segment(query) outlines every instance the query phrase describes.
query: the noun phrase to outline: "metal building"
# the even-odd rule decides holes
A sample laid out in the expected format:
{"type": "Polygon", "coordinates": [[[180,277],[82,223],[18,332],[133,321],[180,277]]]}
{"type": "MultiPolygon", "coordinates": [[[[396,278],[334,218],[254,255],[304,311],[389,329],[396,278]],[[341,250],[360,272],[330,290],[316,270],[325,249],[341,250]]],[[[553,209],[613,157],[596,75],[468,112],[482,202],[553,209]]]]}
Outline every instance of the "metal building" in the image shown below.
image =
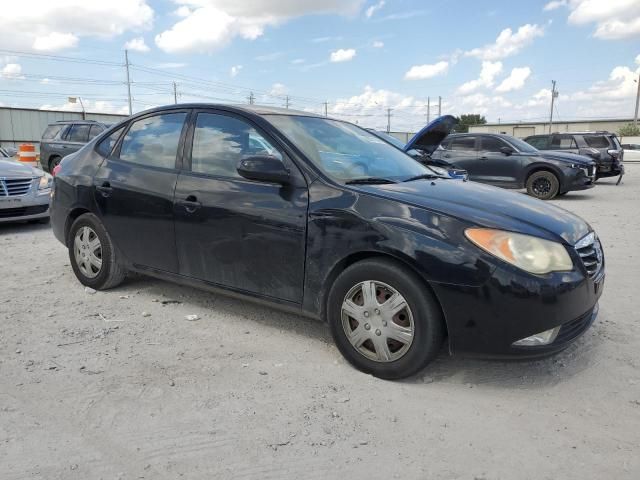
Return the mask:
{"type": "MultiPolygon", "coordinates": [[[[470,126],[469,132],[474,133],[502,133],[521,138],[536,134],[542,134],[549,133],[549,122],[519,122],[517,123],[489,123],[481,125],[470,126]]],[[[555,132],[569,132],[592,131],[608,131],[616,134],[622,126],[633,123],[633,119],[609,119],[607,120],[578,120],[565,122],[561,121],[554,121],[550,131],[555,132]]]]}
{"type": "MultiPolygon", "coordinates": [[[[34,143],[38,149],[41,136],[48,124],[60,120],[82,120],[83,116],[82,112],[76,112],[5,107],[0,107],[0,146],[9,146],[16,147],[22,143],[34,143]]],[[[110,124],[116,123],[128,117],[125,115],[94,113],[87,112],[85,116],[87,120],[95,120],[110,124]]]]}

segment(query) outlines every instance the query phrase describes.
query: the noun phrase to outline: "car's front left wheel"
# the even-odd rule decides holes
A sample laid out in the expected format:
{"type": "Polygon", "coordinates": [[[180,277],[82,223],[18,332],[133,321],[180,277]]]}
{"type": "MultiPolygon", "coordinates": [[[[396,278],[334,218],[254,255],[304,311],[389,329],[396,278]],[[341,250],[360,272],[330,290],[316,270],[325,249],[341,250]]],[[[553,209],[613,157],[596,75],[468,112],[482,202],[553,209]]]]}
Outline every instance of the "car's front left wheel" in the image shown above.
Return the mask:
{"type": "Polygon", "coordinates": [[[122,282],[126,276],[126,269],[118,258],[116,251],[110,237],[101,222],[95,215],[88,213],[82,215],[75,220],[70,229],[68,247],[71,264],[77,278],[84,285],[99,290],[105,290],[116,286],[122,282]]]}
{"type": "Polygon", "coordinates": [[[558,194],[560,186],[559,180],[555,174],[549,171],[544,170],[540,171],[537,171],[531,174],[528,178],[526,184],[527,193],[536,198],[543,200],[551,200],[558,194]]]}
{"type": "Polygon", "coordinates": [[[386,379],[403,378],[414,374],[426,366],[439,352],[444,336],[444,322],[440,308],[434,296],[419,277],[407,268],[387,259],[376,258],[355,263],[343,271],[334,282],[328,297],[327,317],[336,345],[348,361],[361,371],[386,379]]]}

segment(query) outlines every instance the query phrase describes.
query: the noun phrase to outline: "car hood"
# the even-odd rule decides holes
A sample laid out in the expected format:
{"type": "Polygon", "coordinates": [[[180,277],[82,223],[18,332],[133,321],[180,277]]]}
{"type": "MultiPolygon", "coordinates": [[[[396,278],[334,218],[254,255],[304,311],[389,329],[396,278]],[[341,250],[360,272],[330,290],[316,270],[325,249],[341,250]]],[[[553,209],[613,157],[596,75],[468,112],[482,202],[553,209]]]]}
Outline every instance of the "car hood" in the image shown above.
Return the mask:
{"type": "Polygon", "coordinates": [[[433,153],[438,146],[449,134],[458,122],[452,115],[443,115],[430,122],[417,133],[405,146],[405,152],[414,149],[419,149],[429,154],[433,153]]]}
{"type": "Polygon", "coordinates": [[[0,160],[0,177],[12,178],[13,177],[23,177],[27,176],[34,177],[39,177],[43,175],[42,171],[28,165],[25,165],[21,163],[16,161],[6,160],[0,160]]]}
{"type": "Polygon", "coordinates": [[[580,164],[586,166],[590,166],[596,164],[592,158],[582,155],[571,153],[566,153],[551,151],[541,151],[540,154],[544,159],[559,161],[567,163],[576,164],[580,164]]]}
{"type": "Polygon", "coordinates": [[[473,182],[466,182],[443,179],[436,180],[420,180],[396,184],[363,186],[362,189],[374,194],[405,203],[417,206],[458,218],[469,223],[489,228],[502,229],[541,237],[556,241],[561,239],[570,244],[574,244],[591,231],[588,224],[578,216],[561,208],[523,194],[473,182]]]}

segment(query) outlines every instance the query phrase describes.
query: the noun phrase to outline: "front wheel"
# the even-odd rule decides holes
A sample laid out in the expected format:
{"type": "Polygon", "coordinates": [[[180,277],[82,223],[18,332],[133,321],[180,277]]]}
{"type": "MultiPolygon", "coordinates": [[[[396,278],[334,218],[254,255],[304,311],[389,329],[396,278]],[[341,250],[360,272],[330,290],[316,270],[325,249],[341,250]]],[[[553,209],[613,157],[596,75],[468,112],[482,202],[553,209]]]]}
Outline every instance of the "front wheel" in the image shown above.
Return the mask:
{"type": "Polygon", "coordinates": [[[327,312],[328,320],[335,343],[342,354],[350,363],[363,372],[385,379],[397,379],[407,377],[414,374],[426,366],[438,353],[444,337],[444,322],[439,305],[430,290],[416,274],[394,262],[384,259],[372,259],[355,263],[340,274],[333,284],[328,299],[327,312]]]}
{"type": "Polygon", "coordinates": [[[527,192],[529,195],[542,200],[549,200],[554,198],[558,194],[559,188],[559,181],[555,174],[549,171],[537,171],[530,175],[527,180],[526,185],[527,192]]]}
{"type": "Polygon", "coordinates": [[[82,215],[76,219],[70,229],[69,244],[68,248],[70,261],[75,274],[78,279],[83,285],[99,290],[105,290],[116,286],[122,282],[126,276],[126,270],[117,257],[117,254],[110,237],[101,222],[95,215],[88,213],[82,215]]]}

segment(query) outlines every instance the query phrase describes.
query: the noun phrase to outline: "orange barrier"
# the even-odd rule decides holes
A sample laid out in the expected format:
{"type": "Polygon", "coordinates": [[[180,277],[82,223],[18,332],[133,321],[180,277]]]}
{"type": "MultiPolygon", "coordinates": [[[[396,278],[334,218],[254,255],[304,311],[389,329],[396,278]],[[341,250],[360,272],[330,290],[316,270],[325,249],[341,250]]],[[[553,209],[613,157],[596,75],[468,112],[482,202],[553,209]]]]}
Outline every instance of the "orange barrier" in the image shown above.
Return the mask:
{"type": "Polygon", "coordinates": [[[18,149],[17,158],[21,163],[27,164],[34,167],[39,167],[38,162],[37,155],[35,151],[35,146],[32,144],[21,144],[18,149]]]}

